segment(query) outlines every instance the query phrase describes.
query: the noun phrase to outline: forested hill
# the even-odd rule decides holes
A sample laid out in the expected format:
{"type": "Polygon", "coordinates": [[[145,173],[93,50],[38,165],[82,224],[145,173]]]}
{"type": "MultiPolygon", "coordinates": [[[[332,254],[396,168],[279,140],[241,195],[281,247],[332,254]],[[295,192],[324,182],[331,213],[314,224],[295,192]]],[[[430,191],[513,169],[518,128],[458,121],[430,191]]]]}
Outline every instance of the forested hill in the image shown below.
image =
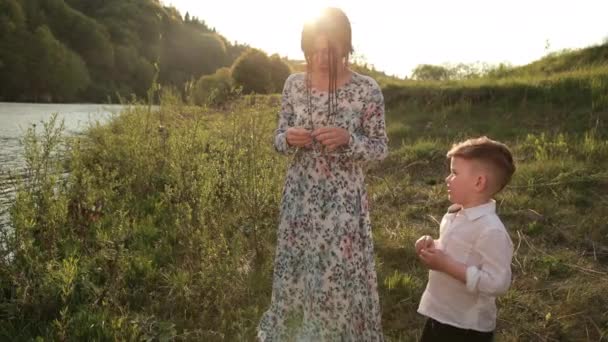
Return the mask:
{"type": "Polygon", "coordinates": [[[230,65],[247,47],[231,43],[196,17],[182,16],[174,7],[167,7],[157,0],[0,0],[0,101],[43,101],[48,102],[81,101],[106,102],[110,96],[114,101],[118,95],[128,97],[134,94],[139,97],[145,97],[156,73],[156,64],[159,70],[158,81],[164,85],[173,85],[182,90],[186,81],[197,79],[202,75],[214,73],[218,68],[230,65]]]}

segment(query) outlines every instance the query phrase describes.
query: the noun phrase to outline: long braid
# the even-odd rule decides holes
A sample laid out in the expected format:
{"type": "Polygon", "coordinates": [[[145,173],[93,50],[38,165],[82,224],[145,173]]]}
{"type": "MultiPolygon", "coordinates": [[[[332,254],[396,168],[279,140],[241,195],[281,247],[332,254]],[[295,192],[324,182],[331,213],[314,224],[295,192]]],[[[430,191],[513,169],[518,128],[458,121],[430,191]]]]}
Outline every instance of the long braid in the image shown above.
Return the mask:
{"type": "MultiPolygon", "coordinates": [[[[326,125],[330,126],[335,124],[335,117],[338,111],[338,89],[337,85],[338,79],[338,72],[340,67],[338,64],[338,57],[335,52],[335,47],[330,43],[327,50],[328,65],[329,69],[328,82],[327,116],[326,125]]],[[[306,75],[305,79],[308,116],[308,129],[315,130],[313,118],[312,91],[312,56],[305,54],[306,64],[306,75]]]]}
{"type": "Polygon", "coordinates": [[[328,49],[329,70],[328,99],[328,124],[333,124],[334,117],[337,113],[338,98],[337,89],[337,77],[339,68],[337,64],[337,58],[334,47],[331,44],[328,49]]]}
{"type": "Polygon", "coordinates": [[[307,128],[313,131],[314,127],[312,115],[312,98],[311,94],[312,84],[312,74],[311,57],[309,56],[305,56],[307,65],[306,70],[307,68],[305,81],[306,83],[307,102],[308,118],[309,122],[307,123],[311,126],[307,128]]]}
{"type": "Polygon", "coordinates": [[[334,66],[332,62],[331,64],[331,60],[333,53],[331,43],[328,47],[327,52],[328,55],[327,58],[329,62],[328,93],[328,97],[327,101],[328,105],[327,112],[327,123],[329,124],[331,117],[332,112],[331,108],[333,91],[333,84],[332,80],[334,71],[334,66]]]}

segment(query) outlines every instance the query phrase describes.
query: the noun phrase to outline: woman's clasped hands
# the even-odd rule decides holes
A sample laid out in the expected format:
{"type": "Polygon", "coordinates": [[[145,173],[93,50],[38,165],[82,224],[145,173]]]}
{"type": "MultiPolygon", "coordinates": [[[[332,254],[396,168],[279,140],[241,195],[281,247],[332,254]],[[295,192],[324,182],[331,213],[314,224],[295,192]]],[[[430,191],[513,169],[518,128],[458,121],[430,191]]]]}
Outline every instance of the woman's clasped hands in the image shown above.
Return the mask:
{"type": "Polygon", "coordinates": [[[326,151],[329,152],[333,151],[342,146],[350,144],[350,134],[346,129],[337,127],[324,127],[318,128],[312,131],[302,127],[291,127],[287,129],[286,134],[287,143],[291,146],[296,147],[311,148],[313,143],[315,141],[324,146],[326,151]]]}

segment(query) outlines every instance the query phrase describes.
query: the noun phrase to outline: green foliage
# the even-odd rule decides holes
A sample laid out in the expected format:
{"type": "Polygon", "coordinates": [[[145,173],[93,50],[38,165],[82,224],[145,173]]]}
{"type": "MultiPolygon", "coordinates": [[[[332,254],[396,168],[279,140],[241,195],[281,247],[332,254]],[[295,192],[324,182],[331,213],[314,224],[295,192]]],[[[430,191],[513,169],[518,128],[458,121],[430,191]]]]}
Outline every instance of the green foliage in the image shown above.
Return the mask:
{"type": "Polygon", "coordinates": [[[193,100],[196,105],[208,105],[216,107],[223,106],[227,104],[231,100],[238,95],[238,91],[234,87],[233,82],[229,68],[220,68],[212,75],[207,75],[203,76],[195,83],[193,91],[193,100]]]}
{"type": "MultiPolygon", "coordinates": [[[[287,159],[273,152],[271,142],[279,100],[278,96],[242,96],[219,107],[196,107],[184,105],[179,94],[164,86],[159,109],[132,105],[106,125],[94,125],[83,135],[66,139],[56,119],[27,131],[23,140],[27,166],[10,213],[13,230],[0,235],[0,340],[196,340],[215,341],[254,340],[258,319],[269,304],[278,211],[287,159]]],[[[456,140],[484,134],[507,143],[513,150],[518,168],[510,185],[497,196],[498,210],[514,242],[513,283],[508,293],[499,299],[497,341],[562,340],[600,340],[608,334],[607,305],[608,217],[606,211],[608,180],[608,112],[605,101],[608,70],[602,66],[541,77],[477,78],[444,82],[403,81],[384,87],[391,154],[385,161],[368,166],[369,197],[373,203],[372,218],[383,327],[387,339],[398,341],[418,340],[424,320],[415,312],[429,272],[420,265],[412,246],[423,233],[437,236],[438,222],[448,206],[444,184],[447,167],[445,153],[456,140]]],[[[192,87],[193,101],[207,101],[230,80],[227,68],[199,79],[192,87]]],[[[141,57],[128,43],[114,50],[116,67],[129,71],[141,57]]],[[[40,36],[60,51],[49,32],[41,27],[40,36]]],[[[166,11],[174,24],[179,22],[176,12],[166,11]]],[[[18,25],[12,35],[30,34],[18,25]]],[[[11,61],[9,52],[0,50],[3,61],[11,61]]],[[[150,98],[160,88],[152,88],[150,98]]]]}
{"type": "Polygon", "coordinates": [[[226,48],[223,41],[214,33],[202,33],[190,25],[185,25],[178,23],[168,31],[162,42],[163,44],[162,53],[160,57],[161,63],[161,72],[160,77],[161,83],[179,86],[193,78],[197,79],[201,75],[212,74],[219,68],[227,65],[226,48]]]}
{"type": "Polygon", "coordinates": [[[0,80],[0,99],[5,98],[20,98],[19,96],[24,93],[29,86],[28,77],[27,62],[28,56],[23,56],[23,51],[27,51],[28,43],[32,38],[25,28],[25,17],[22,9],[18,2],[14,0],[0,0],[0,80]]]}
{"type": "MultiPolygon", "coordinates": [[[[384,89],[385,99],[390,106],[408,106],[407,110],[422,110],[430,112],[445,112],[438,118],[449,117],[451,113],[458,113],[469,118],[481,118],[484,114],[477,109],[488,108],[492,111],[500,111],[509,117],[522,115],[519,119],[529,122],[535,121],[543,128],[551,127],[542,121],[551,121],[561,129],[579,131],[591,124],[588,120],[604,113],[607,108],[606,86],[608,82],[608,67],[557,74],[544,78],[505,78],[501,79],[479,78],[457,81],[440,82],[404,81],[388,84],[384,89]],[[523,115],[527,111],[547,111],[551,111],[553,117],[536,115],[523,115]],[[568,117],[568,121],[562,120],[568,117]]],[[[498,129],[500,127],[486,120],[472,120],[469,125],[468,120],[465,126],[482,125],[484,130],[498,129]]],[[[438,120],[433,120],[432,124],[436,125],[438,120]]],[[[459,124],[457,121],[450,124],[459,124]]]]}
{"type": "Polygon", "coordinates": [[[585,70],[605,68],[608,64],[608,43],[576,50],[565,50],[549,54],[541,59],[524,66],[516,67],[506,64],[490,65],[486,63],[478,63],[468,64],[462,63],[438,65],[421,64],[412,71],[412,79],[422,81],[439,81],[475,79],[479,78],[494,79],[517,78],[544,78],[553,76],[557,74],[581,72],[585,70]]]}
{"type": "Polygon", "coordinates": [[[270,62],[268,56],[262,51],[255,49],[250,49],[243,53],[235,62],[232,68],[232,76],[236,85],[241,86],[245,94],[253,93],[266,94],[272,89],[271,78],[268,67],[270,62]]]}
{"type": "Polygon", "coordinates": [[[125,94],[134,93],[138,95],[145,94],[152,82],[155,71],[154,65],[142,56],[131,46],[116,45],[114,54],[115,56],[116,80],[122,85],[118,92],[121,94],[125,94]]]}
{"type": "MultiPolygon", "coordinates": [[[[269,139],[276,124],[277,97],[247,96],[226,104],[222,112],[183,105],[178,94],[165,92],[159,110],[131,106],[105,126],[94,125],[84,136],[63,139],[57,122],[50,122],[38,133],[30,129],[24,138],[28,175],[22,181],[10,216],[15,234],[0,244],[0,283],[3,300],[0,338],[24,340],[34,339],[123,340],[254,340],[256,324],[269,303],[276,225],[286,159],[273,151],[269,139]]],[[[467,136],[486,134],[509,143],[515,153],[518,169],[512,182],[498,198],[499,210],[516,248],[513,287],[499,302],[498,340],[534,340],[539,335],[555,340],[600,339],[607,322],[604,314],[606,302],[598,299],[606,289],[606,252],[608,229],[605,210],[608,158],[604,112],[590,111],[591,104],[565,115],[552,106],[500,108],[502,102],[427,106],[410,97],[387,102],[387,119],[392,154],[382,163],[371,165],[369,175],[380,296],[383,310],[383,328],[388,339],[403,341],[418,339],[423,321],[415,311],[427,277],[413,250],[413,243],[421,234],[437,235],[437,221],[448,207],[443,182],[447,169],[445,153],[453,142],[467,136]]]]}
{"type": "Polygon", "coordinates": [[[32,80],[31,88],[37,99],[53,100],[58,101],[74,99],[76,95],[81,89],[86,88],[90,80],[86,66],[80,57],[57,40],[46,26],[42,26],[37,29],[33,38],[34,47],[30,62],[29,69],[32,74],[37,76],[32,80]]]}
{"type": "Polygon", "coordinates": [[[246,51],[237,59],[232,67],[232,76],[236,85],[242,87],[244,93],[247,94],[253,93],[264,94],[275,92],[276,93],[282,90],[284,82],[291,72],[289,67],[279,56],[275,55],[269,58],[264,52],[256,49],[250,49],[246,51]]]}
{"type": "MultiPolygon", "coordinates": [[[[498,211],[510,233],[516,251],[512,268],[514,273],[512,288],[499,302],[497,341],[545,340],[600,340],[606,330],[605,303],[598,294],[606,291],[608,231],[607,219],[603,204],[608,198],[604,190],[608,184],[608,155],[606,129],[608,111],[591,111],[591,102],[581,102],[567,110],[552,104],[553,92],[561,93],[560,88],[552,87],[546,92],[547,103],[519,105],[515,97],[462,104],[452,104],[439,100],[446,95],[443,87],[431,86],[422,94],[433,94],[438,101],[432,104],[423,103],[419,93],[411,94],[415,87],[408,85],[397,95],[388,90],[387,119],[391,153],[385,161],[370,170],[370,192],[374,205],[372,221],[374,226],[379,281],[383,312],[383,327],[387,337],[399,341],[418,340],[424,321],[415,311],[427,276],[412,250],[414,241],[423,234],[437,235],[438,222],[448,206],[443,182],[448,170],[445,155],[452,143],[467,137],[486,135],[504,141],[513,149],[518,168],[510,185],[497,197],[498,211]]],[[[504,94],[518,89],[505,87],[504,94]]],[[[470,90],[460,88],[461,95],[470,90]]],[[[451,85],[456,92],[458,85],[451,85]]]]}
{"type": "Polygon", "coordinates": [[[281,93],[283,89],[284,84],[286,80],[291,73],[291,70],[288,64],[284,61],[278,55],[274,54],[275,55],[270,56],[269,66],[270,72],[270,82],[272,86],[271,93],[281,93]]]}
{"type": "Polygon", "coordinates": [[[567,50],[551,53],[539,60],[524,66],[512,69],[511,75],[523,75],[530,76],[534,75],[541,76],[548,76],[557,73],[567,72],[600,67],[608,65],[608,42],[600,45],[592,46],[583,49],[573,50],[567,50]]]}
{"type": "Polygon", "coordinates": [[[25,17],[22,8],[16,0],[2,0],[0,3],[0,37],[4,38],[5,35],[13,33],[17,28],[23,28],[25,21],[25,17]]]}
{"type": "Polygon", "coordinates": [[[0,266],[3,319],[0,323],[0,338],[27,340],[41,336],[45,339],[164,340],[183,338],[190,340],[228,340],[252,333],[259,311],[248,308],[267,305],[264,292],[270,280],[272,244],[285,162],[268,144],[259,144],[274,130],[274,115],[268,115],[266,103],[236,102],[224,116],[183,105],[167,93],[157,112],[138,106],[127,110],[106,126],[93,126],[87,135],[68,139],[61,134],[62,127],[54,118],[38,132],[32,127],[24,137],[27,176],[21,182],[11,215],[14,234],[0,245],[0,266]]]}
{"type": "Polygon", "coordinates": [[[432,65],[426,64],[418,65],[412,72],[412,79],[420,81],[453,81],[474,79],[478,79],[484,77],[491,79],[494,78],[500,78],[510,76],[513,68],[507,64],[501,63],[494,66],[487,63],[481,63],[479,62],[470,64],[460,63],[452,64],[448,63],[441,65],[432,65]]]}
{"type": "Polygon", "coordinates": [[[153,77],[155,64],[160,67],[159,83],[182,90],[185,84],[206,75],[213,74],[218,68],[230,66],[245,47],[236,43],[232,44],[197,18],[182,19],[181,15],[174,7],[166,7],[156,0],[121,1],[117,0],[100,1],[64,0],[30,1],[0,0],[0,75],[4,81],[0,86],[0,99],[12,101],[105,101],[109,98],[139,97],[144,99],[153,77]],[[37,31],[42,27],[46,28],[55,41],[54,45],[67,49],[70,53],[62,53],[68,59],[59,66],[63,70],[46,69],[44,74],[30,67],[38,63],[40,50],[49,49],[49,39],[37,31]],[[61,86],[49,91],[47,83],[57,84],[56,79],[61,79],[61,86]],[[65,73],[64,64],[74,68],[72,73],[65,73]],[[48,81],[40,75],[47,75],[53,80],[48,81]]]}
{"type": "Polygon", "coordinates": [[[450,72],[446,67],[426,64],[423,64],[418,66],[413,70],[412,74],[412,78],[416,80],[427,81],[445,81],[450,79],[450,72]]]}
{"type": "Polygon", "coordinates": [[[95,69],[110,70],[113,66],[113,49],[108,32],[104,26],[100,24],[92,18],[86,16],[80,12],[73,9],[63,1],[54,0],[39,3],[40,8],[46,15],[46,25],[50,27],[55,36],[80,55],[90,68],[95,69]]]}

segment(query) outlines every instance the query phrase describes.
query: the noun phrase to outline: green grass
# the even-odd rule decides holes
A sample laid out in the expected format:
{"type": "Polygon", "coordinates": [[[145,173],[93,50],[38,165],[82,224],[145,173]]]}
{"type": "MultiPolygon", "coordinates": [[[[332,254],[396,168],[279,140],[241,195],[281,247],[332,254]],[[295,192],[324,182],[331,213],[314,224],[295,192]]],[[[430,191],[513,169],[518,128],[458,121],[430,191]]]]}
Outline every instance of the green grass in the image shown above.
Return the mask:
{"type": "MultiPolygon", "coordinates": [[[[516,247],[512,290],[499,301],[498,341],[522,341],[601,340],[608,331],[606,303],[599,294],[606,290],[608,251],[608,227],[603,207],[608,199],[607,145],[605,137],[599,138],[593,130],[577,135],[534,135],[527,133],[526,127],[519,127],[521,134],[505,141],[513,148],[517,159],[518,169],[510,186],[498,197],[499,211],[509,231],[516,247]]],[[[372,221],[375,227],[376,249],[380,261],[378,268],[384,312],[383,323],[387,335],[399,340],[416,340],[423,322],[414,311],[424,287],[426,273],[420,266],[411,247],[416,238],[427,233],[437,236],[437,224],[448,205],[445,195],[443,181],[447,168],[443,155],[460,133],[456,131],[450,136],[436,136],[433,141],[428,138],[393,136],[403,140],[384,163],[373,168],[371,190],[374,201],[372,221]],[[415,281],[396,281],[402,273],[415,281]]]]}
{"type": "MultiPolygon", "coordinates": [[[[273,152],[271,142],[277,114],[277,97],[247,97],[221,111],[184,105],[171,94],[164,94],[159,112],[135,105],[104,126],[95,125],[84,136],[64,140],[52,122],[40,136],[28,131],[24,140],[32,177],[23,181],[11,214],[15,235],[1,244],[0,279],[0,338],[16,340],[46,339],[53,340],[194,340],[219,341],[253,340],[258,319],[269,304],[279,202],[288,159],[273,152]]],[[[448,84],[386,88],[388,130],[391,149],[388,159],[367,167],[384,332],[390,341],[414,341],[420,334],[424,319],[415,312],[426,283],[427,271],[419,264],[412,243],[422,234],[437,235],[438,222],[448,206],[444,184],[447,167],[445,152],[458,140],[483,134],[506,142],[515,152],[518,169],[511,184],[497,197],[499,212],[509,230],[516,249],[511,290],[499,300],[498,341],[599,341],[608,335],[608,225],[608,137],[606,108],[594,106],[592,93],[574,94],[566,100],[557,100],[566,89],[547,80],[546,97],[521,100],[521,87],[538,88],[542,82],[518,85],[482,83],[476,85],[448,84]],[[483,89],[499,89],[501,95],[474,101],[467,97],[453,101],[453,94],[470,94],[483,89]]]]}
{"type": "Polygon", "coordinates": [[[569,71],[591,69],[608,65],[608,40],[603,44],[598,45],[576,50],[566,50],[559,52],[552,53],[539,60],[524,66],[511,69],[511,74],[522,75],[531,75],[548,76],[552,74],[569,71]]]}

